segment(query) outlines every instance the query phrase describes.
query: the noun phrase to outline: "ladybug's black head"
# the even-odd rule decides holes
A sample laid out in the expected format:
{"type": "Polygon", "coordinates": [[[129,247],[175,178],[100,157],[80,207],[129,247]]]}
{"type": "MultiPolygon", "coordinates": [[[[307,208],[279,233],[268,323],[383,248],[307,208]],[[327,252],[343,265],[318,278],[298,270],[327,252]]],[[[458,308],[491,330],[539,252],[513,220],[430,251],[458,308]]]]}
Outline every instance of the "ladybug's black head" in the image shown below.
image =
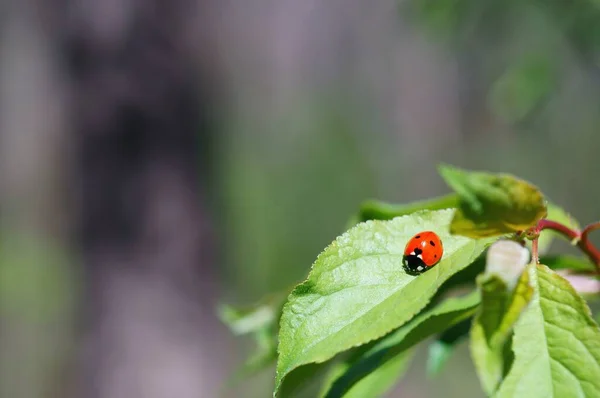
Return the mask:
{"type": "Polygon", "coordinates": [[[411,275],[417,275],[423,273],[429,269],[418,255],[423,252],[419,249],[415,249],[415,255],[405,255],[403,258],[403,267],[406,272],[411,275]]]}

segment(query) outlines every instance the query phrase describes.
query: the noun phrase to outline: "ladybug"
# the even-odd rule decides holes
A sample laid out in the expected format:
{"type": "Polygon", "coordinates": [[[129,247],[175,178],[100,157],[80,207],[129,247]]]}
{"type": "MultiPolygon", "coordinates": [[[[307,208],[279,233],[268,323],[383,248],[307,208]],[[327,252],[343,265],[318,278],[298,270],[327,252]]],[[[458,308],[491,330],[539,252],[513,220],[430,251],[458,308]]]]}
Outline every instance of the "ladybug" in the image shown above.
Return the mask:
{"type": "Polygon", "coordinates": [[[408,274],[417,275],[429,270],[441,260],[443,253],[443,248],[442,241],[436,233],[431,231],[424,231],[417,234],[410,239],[405,247],[403,259],[403,267],[408,274]]]}

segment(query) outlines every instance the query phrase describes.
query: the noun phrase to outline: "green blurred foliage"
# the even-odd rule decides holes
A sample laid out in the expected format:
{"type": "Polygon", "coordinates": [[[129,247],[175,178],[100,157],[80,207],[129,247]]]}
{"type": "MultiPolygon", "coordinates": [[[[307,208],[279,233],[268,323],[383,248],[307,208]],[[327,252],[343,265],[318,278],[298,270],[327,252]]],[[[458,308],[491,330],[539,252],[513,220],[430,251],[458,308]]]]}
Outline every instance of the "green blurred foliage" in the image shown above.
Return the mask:
{"type": "Polygon", "coordinates": [[[66,249],[50,239],[43,239],[35,235],[23,233],[17,228],[10,228],[5,224],[0,234],[0,338],[0,351],[0,396],[29,397],[48,396],[49,393],[59,396],[64,388],[65,374],[73,348],[72,343],[75,336],[75,323],[74,314],[78,302],[80,282],[78,273],[73,265],[74,258],[66,249]],[[27,383],[21,383],[23,375],[27,375],[27,383]]]}
{"type": "Polygon", "coordinates": [[[363,199],[373,195],[373,176],[365,153],[361,151],[359,121],[326,102],[319,101],[313,104],[302,104],[288,114],[281,116],[278,121],[270,120],[267,125],[242,119],[243,128],[239,125],[230,127],[238,133],[223,145],[224,162],[219,169],[223,192],[221,202],[224,213],[223,241],[225,245],[226,261],[230,266],[226,275],[229,284],[243,298],[255,298],[266,292],[280,289],[304,277],[319,250],[342,231],[349,216],[354,213],[363,199]]]}
{"type": "MultiPolygon", "coordinates": [[[[347,222],[367,197],[391,203],[410,203],[447,193],[447,188],[436,174],[436,163],[447,162],[470,168],[507,172],[535,182],[543,192],[584,224],[598,218],[597,199],[600,187],[596,184],[599,118],[600,86],[598,75],[600,48],[600,15],[594,1],[538,1],[412,0],[399,3],[399,19],[410,24],[426,43],[455,61],[463,77],[459,80],[460,124],[465,127],[453,139],[436,146],[437,137],[428,136],[426,132],[382,131],[379,111],[346,100],[362,96],[360,85],[343,80],[328,87],[325,97],[322,88],[306,87],[308,94],[271,114],[257,106],[239,113],[227,121],[227,133],[221,141],[218,175],[223,184],[220,203],[225,215],[222,234],[225,245],[225,283],[231,297],[241,302],[287,286],[304,278],[317,254],[347,227],[347,222]],[[405,144],[410,133],[419,137],[419,146],[405,144]]],[[[366,204],[351,222],[380,217],[372,209],[391,215],[408,209],[366,204]]],[[[431,382],[423,391],[433,391],[453,379],[447,368],[440,379],[431,382]]],[[[554,247],[570,249],[568,244],[555,239],[554,247]]],[[[419,369],[410,380],[421,380],[423,371],[419,369]]],[[[470,362],[463,348],[462,358],[448,360],[470,362]]],[[[394,85],[393,72],[388,79],[394,85]]]]}
{"type": "Polygon", "coordinates": [[[543,105],[543,100],[550,95],[556,83],[556,78],[552,63],[544,57],[527,56],[510,67],[499,79],[495,81],[491,89],[489,98],[491,110],[502,120],[508,123],[517,123],[522,121],[533,113],[539,107],[543,105]]]}

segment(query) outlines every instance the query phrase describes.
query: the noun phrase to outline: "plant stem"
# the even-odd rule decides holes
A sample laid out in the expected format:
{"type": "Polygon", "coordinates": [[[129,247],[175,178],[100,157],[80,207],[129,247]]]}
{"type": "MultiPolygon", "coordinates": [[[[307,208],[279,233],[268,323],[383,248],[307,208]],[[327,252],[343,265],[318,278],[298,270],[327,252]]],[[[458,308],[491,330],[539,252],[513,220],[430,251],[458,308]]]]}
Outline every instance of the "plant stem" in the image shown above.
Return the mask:
{"type": "Polygon", "coordinates": [[[584,240],[588,240],[588,234],[595,230],[600,229],[600,222],[596,222],[588,225],[585,227],[581,234],[581,239],[584,240]]]}
{"type": "Polygon", "coordinates": [[[539,258],[538,249],[539,237],[536,237],[532,242],[532,260],[534,264],[539,264],[539,258]]]}
{"type": "Polygon", "coordinates": [[[564,225],[554,221],[544,219],[539,221],[537,226],[535,228],[538,232],[545,229],[549,229],[557,232],[576,244],[590,259],[596,267],[598,273],[600,273],[600,252],[589,240],[589,233],[597,229],[600,229],[600,222],[593,223],[584,228],[583,232],[571,229],[564,225]]]}

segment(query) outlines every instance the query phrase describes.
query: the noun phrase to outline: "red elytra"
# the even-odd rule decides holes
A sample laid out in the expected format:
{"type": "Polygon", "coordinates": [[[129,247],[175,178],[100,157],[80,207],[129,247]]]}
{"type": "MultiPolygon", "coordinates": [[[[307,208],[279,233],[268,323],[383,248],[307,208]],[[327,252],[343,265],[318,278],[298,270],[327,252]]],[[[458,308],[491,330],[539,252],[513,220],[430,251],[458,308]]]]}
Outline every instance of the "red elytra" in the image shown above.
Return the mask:
{"type": "Polygon", "coordinates": [[[435,232],[431,231],[423,231],[412,237],[408,242],[404,250],[403,265],[407,273],[412,274],[420,274],[430,269],[440,261],[443,255],[443,245],[441,240],[435,232]]]}

